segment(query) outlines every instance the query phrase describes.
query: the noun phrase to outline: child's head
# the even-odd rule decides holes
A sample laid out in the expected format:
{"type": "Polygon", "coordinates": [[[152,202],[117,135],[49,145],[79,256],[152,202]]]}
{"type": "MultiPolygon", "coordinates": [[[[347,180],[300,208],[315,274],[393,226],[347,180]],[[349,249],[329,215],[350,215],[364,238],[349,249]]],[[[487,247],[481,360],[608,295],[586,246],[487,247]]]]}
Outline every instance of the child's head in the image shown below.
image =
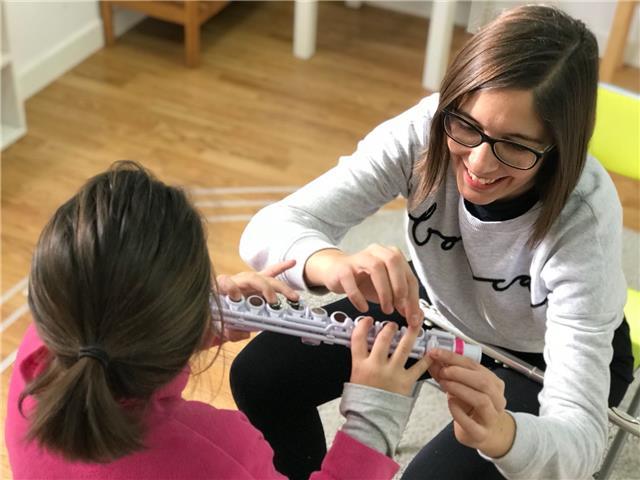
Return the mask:
{"type": "Polygon", "coordinates": [[[141,412],[150,396],[179,373],[206,339],[211,321],[209,301],[212,284],[212,272],[202,219],[181,190],[165,185],[140,166],[132,162],[118,162],[109,170],[89,180],[80,191],[57,210],[42,232],[34,253],[29,284],[29,304],[38,332],[51,354],[50,366],[23,392],[23,396],[33,394],[38,405],[30,414],[31,426],[30,437],[69,458],[90,461],[108,461],[140,448],[142,440],[141,412]]]}
{"type": "MultiPolygon", "coordinates": [[[[488,91],[523,92],[529,96],[531,114],[544,130],[546,145],[529,145],[540,151],[549,144],[555,147],[536,163],[534,184],[544,205],[531,239],[538,241],[544,236],[559,213],[576,184],[584,165],[588,143],[594,127],[598,71],[598,50],[595,38],[583,23],[552,7],[528,5],[507,10],[475,34],[454,58],[442,82],[439,105],[431,127],[429,148],[422,162],[417,165],[420,181],[416,194],[415,202],[422,201],[430,191],[442,181],[449,165],[450,155],[444,125],[445,110],[457,112],[479,93],[488,91]]],[[[502,175],[507,177],[512,173],[517,178],[519,171],[505,165],[502,175]]],[[[503,131],[488,135],[497,136],[519,132],[503,131]]]]}

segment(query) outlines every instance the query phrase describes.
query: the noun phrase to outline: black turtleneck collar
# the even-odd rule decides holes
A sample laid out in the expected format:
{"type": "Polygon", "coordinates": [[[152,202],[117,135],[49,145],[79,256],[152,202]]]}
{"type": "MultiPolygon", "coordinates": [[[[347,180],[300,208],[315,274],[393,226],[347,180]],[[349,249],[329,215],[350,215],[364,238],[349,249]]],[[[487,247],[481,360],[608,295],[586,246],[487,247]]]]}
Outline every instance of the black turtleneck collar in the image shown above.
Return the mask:
{"type": "Polygon", "coordinates": [[[470,202],[465,199],[464,202],[466,208],[473,216],[482,221],[504,221],[512,219],[524,214],[532,208],[535,203],[539,200],[539,195],[535,188],[532,188],[516,198],[505,200],[498,200],[486,205],[477,205],[470,202]]]}

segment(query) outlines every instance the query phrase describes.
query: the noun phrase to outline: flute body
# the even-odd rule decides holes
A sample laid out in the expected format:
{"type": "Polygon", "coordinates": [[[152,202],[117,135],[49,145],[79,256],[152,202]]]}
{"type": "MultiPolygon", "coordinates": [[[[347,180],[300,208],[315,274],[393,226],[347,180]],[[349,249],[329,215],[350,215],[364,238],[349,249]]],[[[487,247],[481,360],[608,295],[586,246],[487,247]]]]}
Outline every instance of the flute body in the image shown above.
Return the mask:
{"type": "MultiPolygon", "coordinates": [[[[255,295],[235,301],[228,296],[218,296],[225,325],[230,326],[234,329],[250,331],[265,330],[300,337],[304,343],[316,345],[321,343],[342,345],[349,347],[352,330],[362,317],[352,319],[343,312],[337,311],[329,315],[323,307],[309,307],[299,302],[268,304],[262,297],[255,295]]],[[[479,362],[482,351],[479,346],[470,344],[450,333],[432,328],[431,330],[421,330],[409,356],[416,359],[422,358],[431,348],[440,348],[456,352],[479,362]]],[[[369,348],[371,349],[376,336],[386,322],[375,321],[368,335],[369,348]]],[[[391,344],[391,352],[395,349],[407,328],[402,326],[396,333],[391,344]]],[[[215,301],[211,302],[213,312],[217,312],[218,306],[215,301]]]]}

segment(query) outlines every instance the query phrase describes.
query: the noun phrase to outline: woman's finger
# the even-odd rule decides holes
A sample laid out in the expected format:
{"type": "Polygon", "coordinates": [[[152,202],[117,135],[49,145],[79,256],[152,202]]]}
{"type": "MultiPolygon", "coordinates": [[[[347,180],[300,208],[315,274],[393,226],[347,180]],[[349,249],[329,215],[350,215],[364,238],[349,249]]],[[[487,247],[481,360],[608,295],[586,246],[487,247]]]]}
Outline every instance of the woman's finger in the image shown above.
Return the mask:
{"type": "Polygon", "coordinates": [[[393,303],[393,293],[386,265],[382,259],[372,255],[368,255],[366,262],[362,264],[361,268],[368,272],[374,288],[377,294],[381,309],[385,314],[389,314],[393,313],[394,306],[393,303]]]}
{"type": "Polygon", "coordinates": [[[451,351],[438,348],[429,351],[428,353],[431,358],[444,364],[461,366],[473,370],[477,370],[484,367],[479,363],[469,358],[451,351]]]}
{"type": "Polygon", "coordinates": [[[409,286],[407,282],[407,271],[411,270],[405,258],[398,248],[394,247],[387,247],[389,248],[380,247],[380,257],[384,260],[389,281],[391,286],[392,298],[395,308],[405,314],[404,310],[408,298],[409,290],[409,286]]]}
{"type": "Polygon", "coordinates": [[[404,315],[409,326],[422,326],[424,321],[424,315],[420,307],[419,298],[419,284],[415,276],[407,264],[406,280],[408,291],[404,315]]]}
{"type": "Polygon", "coordinates": [[[453,396],[448,399],[448,407],[455,422],[458,423],[468,436],[477,441],[480,441],[486,434],[486,429],[475,421],[472,416],[468,414],[470,407],[461,402],[453,396]]]}
{"type": "Polygon", "coordinates": [[[366,299],[358,287],[351,268],[340,273],[339,280],[343,290],[351,302],[360,312],[364,312],[368,311],[369,307],[366,299]]]}
{"type": "Polygon", "coordinates": [[[486,419],[490,417],[490,415],[497,414],[497,411],[492,401],[488,395],[477,391],[465,385],[453,381],[441,379],[439,383],[446,392],[460,399],[473,408],[481,417],[486,419]]]}
{"type": "Polygon", "coordinates": [[[467,386],[475,390],[489,395],[494,404],[497,409],[503,408],[504,398],[504,382],[488,370],[474,370],[454,365],[449,365],[440,372],[440,377],[445,380],[450,380],[467,386]]]}
{"type": "Polygon", "coordinates": [[[432,362],[431,365],[428,370],[431,377],[438,382],[440,381],[440,372],[445,365],[435,360],[429,355],[428,354],[424,356],[428,357],[432,362]]]}

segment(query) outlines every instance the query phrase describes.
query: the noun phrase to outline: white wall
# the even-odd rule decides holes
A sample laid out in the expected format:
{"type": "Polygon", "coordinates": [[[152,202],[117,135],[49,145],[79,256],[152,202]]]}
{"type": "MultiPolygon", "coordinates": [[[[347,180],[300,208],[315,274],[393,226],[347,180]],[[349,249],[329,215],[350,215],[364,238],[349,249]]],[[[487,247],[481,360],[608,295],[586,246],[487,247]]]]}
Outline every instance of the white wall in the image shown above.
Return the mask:
{"type": "MultiPolygon", "coordinates": [[[[601,57],[605,49],[616,6],[616,1],[601,1],[547,0],[543,2],[529,1],[476,1],[472,2],[468,1],[459,1],[456,10],[455,24],[466,27],[470,12],[485,13],[491,18],[489,11],[497,12],[515,5],[530,3],[542,3],[555,5],[562,9],[572,16],[583,21],[597,38],[601,57]],[[481,12],[484,8],[488,12],[481,12]]],[[[432,2],[424,0],[412,1],[386,1],[372,0],[363,2],[371,6],[388,9],[427,18],[429,17],[432,2]]],[[[625,63],[640,68],[640,8],[636,8],[628,38],[624,58],[625,63]]]]}
{"type": "MultiPolygon", "coordinates": [[[[12,57],[16,70],[18,86],[21,96],[26,99],[53,81],[61,75],[104,46],[102,23],[97,0],[93,0],[58,2],[60,1],[29,1],[5,0],[5,11],[9,42],[12,57]]],[[[118,36],[140,21],[144,16],[133,12],[116,10],[114,18],[115,31],[118,36]]]]}
{"type": "MultiPolygon", "coordinates": [[[[376,7],[425,18],[429,18],[432,7],[432,1],[422,0],[373,0],[364,2],[368,5],[376,7]]],[[[466,26],[469,14],[471,1],[459,1],[456,8],[455,25],[466,26]]]]}
{"type": "MultiPolygon", "coordinates": [[[[606,48],[607,40],[614,16],[616,3],[614,2],[582,2],[562,1],[558,3],[565,11],[574,17],[582,20],[594,34],[598,41],[601,57],[606,48]]],[[[636,7],[627,41],[624,57],[625,63],[636,67],[640,67],[640,33],[639,29],[640,21],[640,7],[636,7]]]]}

